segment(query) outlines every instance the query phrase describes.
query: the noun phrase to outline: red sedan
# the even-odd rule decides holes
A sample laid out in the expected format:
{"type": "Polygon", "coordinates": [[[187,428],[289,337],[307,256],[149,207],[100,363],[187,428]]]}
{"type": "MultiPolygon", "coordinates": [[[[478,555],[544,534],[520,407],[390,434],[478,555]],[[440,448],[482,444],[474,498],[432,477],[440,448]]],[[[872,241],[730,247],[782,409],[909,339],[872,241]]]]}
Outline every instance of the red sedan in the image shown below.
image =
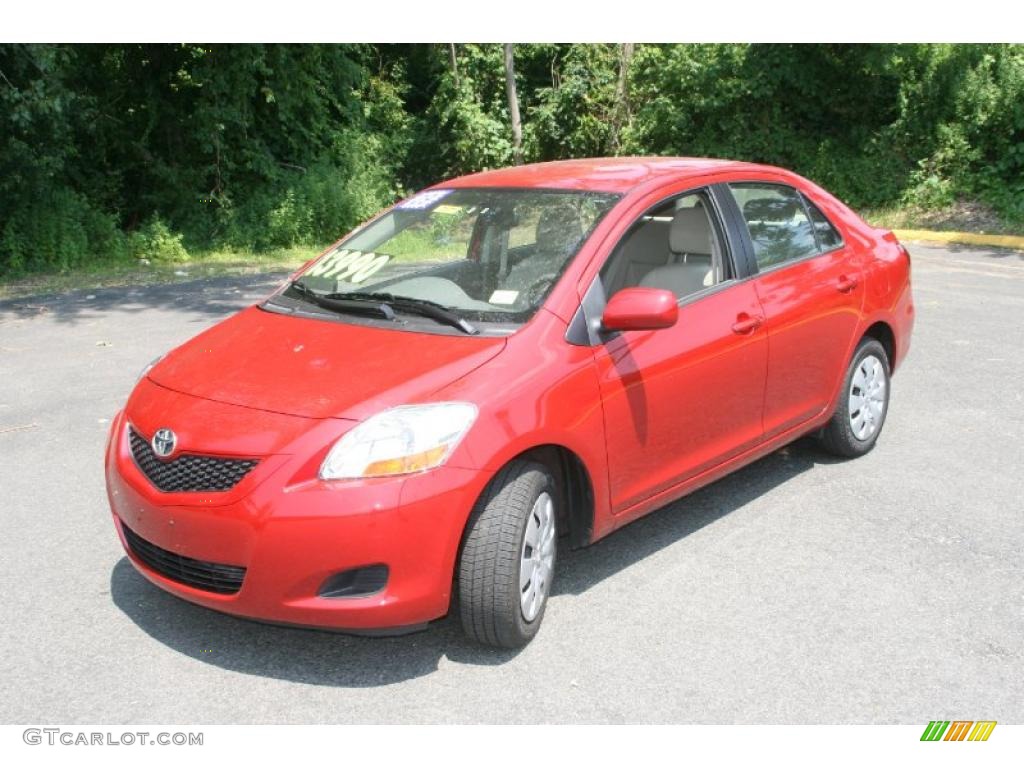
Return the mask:
{"type": "Polygon", "coordinates": [[[270,296],[177,347],[145,372],[111,427],[105,475],[116,529],[134,566],[158,587],[209,608],[259,620],[355,631],[410,631],[457,609],[467,634],[485,644],[515,648],[529,642],[541,624],[560,546],[580,547],[810,432],[831,452],[853,458],[873,449],[885,422],[892,375],[907,354],[914,317],[908,253],[890,232],[871,227],[824,190],[791,172],[761,165],[700,159],[622,158],[549,163],[480,173],[441,184],[391,207],[307,265],[270,296]]]}

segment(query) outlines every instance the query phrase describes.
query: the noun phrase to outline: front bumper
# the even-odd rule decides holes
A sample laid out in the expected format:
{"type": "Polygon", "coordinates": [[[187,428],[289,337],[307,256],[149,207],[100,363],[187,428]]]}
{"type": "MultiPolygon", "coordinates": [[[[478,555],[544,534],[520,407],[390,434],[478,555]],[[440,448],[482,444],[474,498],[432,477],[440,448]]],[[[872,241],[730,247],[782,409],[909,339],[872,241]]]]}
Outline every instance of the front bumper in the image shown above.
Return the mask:
{"type": "Polygon", "coordinates": [[[106,455],[106,484],[115,526],[132,564],[153,584],[186,600],[221,612],[269,622],[357,631],[413,627],[447,614],[460,539],[472,506],[490,477],[483,471],[444,466],[418,475],[357,481],[297,480],[303,462],[291,456],[273,456],[256,483],[243,494],[163,494],[153,487],[136,466],[128,445],[125,415],[121,411],[114,420],[106,455]],[[246,568],[241,587],[235,594],[221,594],[185,585],[150,568],[127,546],[124,526],[163,550],[191,559],[246,568]],[[385,589],[365,597],[320,598],[317,591],[334,573],[376,564],[387,565],[389,573],[385,589]]]}

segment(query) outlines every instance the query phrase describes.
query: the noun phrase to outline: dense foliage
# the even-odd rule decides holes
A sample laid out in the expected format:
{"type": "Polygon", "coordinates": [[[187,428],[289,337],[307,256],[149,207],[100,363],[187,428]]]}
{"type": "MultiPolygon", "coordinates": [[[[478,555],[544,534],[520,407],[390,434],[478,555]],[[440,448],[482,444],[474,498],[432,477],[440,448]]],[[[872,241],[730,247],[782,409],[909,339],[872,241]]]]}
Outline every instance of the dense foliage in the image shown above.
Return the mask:
{"type": "MultiPolygon", "coordinates": [[[[0,274],[65,268],[105,259],[184,258],[189,250],[216,247],[259,249],[326,242],[402,194],[444,177],[511,163],[513,155],[502,46],[464,44],[431,45],[28,45],[0,44],[0,274]]],[[[960,197],[983,199],[1013,221],[1024,217],[1024,46],[938,45],[525,45],[515,46],[515,68],[526,161],[607,154],[672,154],[722,156],[781,164],[806,174],[858,207],[904,203],[938,207],[960,197]]]]}

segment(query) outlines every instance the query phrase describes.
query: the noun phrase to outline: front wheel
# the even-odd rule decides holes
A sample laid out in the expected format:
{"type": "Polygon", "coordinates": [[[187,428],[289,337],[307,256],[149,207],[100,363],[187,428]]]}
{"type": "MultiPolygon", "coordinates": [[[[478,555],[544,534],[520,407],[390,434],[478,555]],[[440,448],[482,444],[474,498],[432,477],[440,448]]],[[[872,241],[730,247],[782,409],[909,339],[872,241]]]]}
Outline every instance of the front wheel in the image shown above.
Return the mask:
{"type": "Polygon", "coordinates": [[[890,391],[890,365],[888,356],[882,344],[874,338],[865,338],[857,347],[845,378],[836,410],[821,436],[823,445],[832,453],[845,457],[857,457],[867,453],[874,447],[884,424],[888,408],[890,391]]]}
{"type": "Polygon", "coordinates": [[[554,572],[557,535],[556,487],[554,479],[543,465],[526,461],[513,461],[496,475],[474,508],[460,558],[458,574],[459,603],[463,628],[470,637],[486,645],[508,648],[524,647],[537,633],[542,619],[554,572]]]}

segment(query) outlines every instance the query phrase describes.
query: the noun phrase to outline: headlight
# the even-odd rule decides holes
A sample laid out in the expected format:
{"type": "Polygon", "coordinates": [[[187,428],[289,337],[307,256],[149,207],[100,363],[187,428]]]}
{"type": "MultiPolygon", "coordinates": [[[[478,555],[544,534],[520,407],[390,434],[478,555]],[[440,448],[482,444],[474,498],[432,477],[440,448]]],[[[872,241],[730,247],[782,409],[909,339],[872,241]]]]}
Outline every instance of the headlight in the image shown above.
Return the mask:
{"type": "Polygon", "coordinates": [[[154,358],[154,359],[144,367],[138,375],[136,380],[136,384],[141,381],[158,362],[162,359],[163,355],[154,358]]]}
{"type": "Polygon", "coordinates": [[[423,471],[439,466],[445,462],[476,419],[478,411],[474,404],[462,402],[443,402],[428,404],[396,407],[377,414],[342,436],[329,452],[320,469],[320,479],[347,479],[398,475],[423,471]]]}

